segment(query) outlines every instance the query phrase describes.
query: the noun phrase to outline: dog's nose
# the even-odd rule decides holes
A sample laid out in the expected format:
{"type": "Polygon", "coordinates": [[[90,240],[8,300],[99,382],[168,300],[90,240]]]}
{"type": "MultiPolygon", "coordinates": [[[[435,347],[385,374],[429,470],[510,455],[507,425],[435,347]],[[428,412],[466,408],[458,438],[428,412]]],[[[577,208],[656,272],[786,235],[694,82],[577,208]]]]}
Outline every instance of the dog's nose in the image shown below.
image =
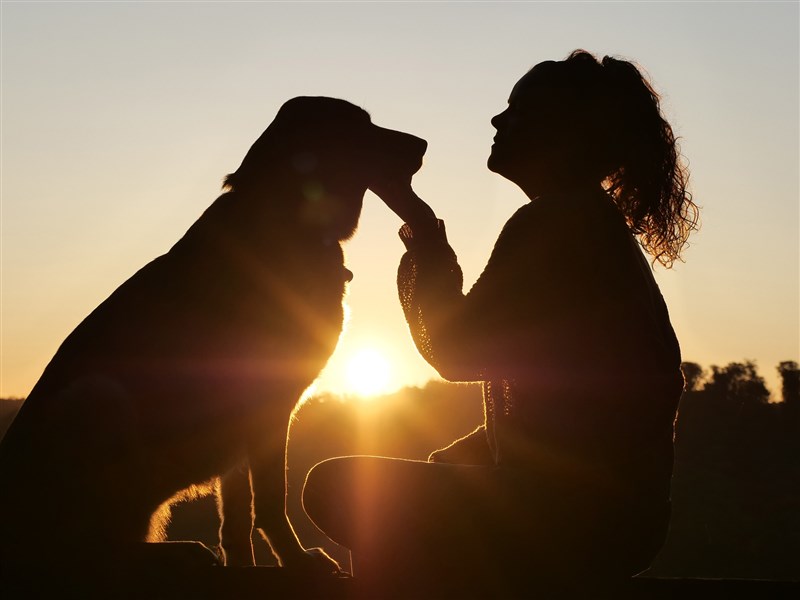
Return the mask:
{"type": "Polygon", "coordinates": [[[427,141],[412,134],[394,130],[385,130],[387,133],[387,141],[398,149],[401,155],[420,157],[424,154],[427,148],[427,141]]]}
{"type": "Polygon", "coordinates": [[[390,172],[410,175],[417,172],[421,166],[423,157],[427,148],[427,142],[423,139],[408,133],[375,126],[375,148],[379,172],[390,172]]]}
{"type": "Polygon", "coordinates": [[[413,136],[416,144],[417,144],[417,150],[420,156],[424,155],[427,149],[427,145],[428,145],[427,141],[421,138],[415,137],[417,136],[413,136]]]}
{"type": "Polygon", "coordinates": [[[423,157],[427,149],[428,142],[420,137],[400,132],[403,137],[401,147],[399,153],[403,160],[408,166],[408,168],[412,168],[414,173],[420,168],[422,164],[423,157]]]}

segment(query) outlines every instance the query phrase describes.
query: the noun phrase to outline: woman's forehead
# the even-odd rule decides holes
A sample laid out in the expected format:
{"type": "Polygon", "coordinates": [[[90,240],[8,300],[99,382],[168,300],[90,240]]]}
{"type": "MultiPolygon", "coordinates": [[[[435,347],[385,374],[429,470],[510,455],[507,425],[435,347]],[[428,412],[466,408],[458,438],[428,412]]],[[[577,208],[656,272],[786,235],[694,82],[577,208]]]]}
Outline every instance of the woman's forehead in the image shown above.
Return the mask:
{"type": "Polygon", "coordinates": [[[536,65],[525,74],[515,85],[509,97],[509,102],[522,99],[537,90],[548,84],[552,83],[552,76],[558,63],[555,61],[546,61],[536,65]]]}

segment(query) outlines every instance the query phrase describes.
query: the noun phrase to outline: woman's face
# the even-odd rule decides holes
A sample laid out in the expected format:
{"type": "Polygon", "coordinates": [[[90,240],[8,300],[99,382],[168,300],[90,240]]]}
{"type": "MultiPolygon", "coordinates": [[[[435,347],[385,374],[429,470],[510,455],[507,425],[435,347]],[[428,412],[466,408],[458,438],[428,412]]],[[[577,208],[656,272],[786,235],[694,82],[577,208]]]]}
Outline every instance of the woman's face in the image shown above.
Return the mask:
{"type": "Polygon", "coordinates": [[[520,185],[552,174],[553,169],[563,154],[564,132],[562,127],[563,117],[559,108],[560,91],[548,82],[547,73],[556,65],[553,61],[539,64],[520,79],[511,92],[506,110],[494,117],[491,122],[497,131],[488,161],[489,169],[520,185]]]}

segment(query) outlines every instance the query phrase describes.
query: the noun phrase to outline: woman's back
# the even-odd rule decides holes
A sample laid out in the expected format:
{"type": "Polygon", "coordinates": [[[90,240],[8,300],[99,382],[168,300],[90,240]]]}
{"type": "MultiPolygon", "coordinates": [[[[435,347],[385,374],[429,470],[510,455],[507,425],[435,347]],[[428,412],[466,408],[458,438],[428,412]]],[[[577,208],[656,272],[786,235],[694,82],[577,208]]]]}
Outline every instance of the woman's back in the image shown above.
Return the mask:
{"type": "MultiPolygon", "coordinates": [[[[463,300],[447,311],[451,317],[443,326],[424,316],[430,312],[431,299],[446,297],[446,290],[418,288],[451,288],[461,276],[454,256],[441,252],[440,276],[424,278],[429,262],[410,252],[399,270],[400,289],[417,289],[419,293],[401,294],[412,335],[424,357],[444,374],[460,379],[483,380],[489,441],[497,464],[563,471],[566,464],[581,477],[592,477],[599,471],[629,484],[633,475],[660,490],[665,500],[672,466],[672,426],[682,387],[679,348],[663,301],[650,269],[612,200],[600,191],[537,198],[517,211],[504,228],[484,272],[463,300]],[[647,472],[647,463],[653,463],[653,472],[647,472]]],[[[631,491],[640,492],[643,481],[637,481],[631,491]]]]}
{"type": "Polygon", "coordinates": [[[609,198],[599,193],[586,197],[540,198],[520,209],[510,221],[496,247],[486,271],[470,293],[483,294],[485,306],[500,305],[494,326],[508,345],[496,344],[487,374],[487,415],[493,422],[497,459],[500,464],[535,464],[537,469],[568,465],[587,476],[600,474],[635,493],[644,485],[661,488],[661,499],[667,498],[672,459],[672,427],[683,384],[679,348],[663,300],[648,265],[619,212],[609,198]]]}

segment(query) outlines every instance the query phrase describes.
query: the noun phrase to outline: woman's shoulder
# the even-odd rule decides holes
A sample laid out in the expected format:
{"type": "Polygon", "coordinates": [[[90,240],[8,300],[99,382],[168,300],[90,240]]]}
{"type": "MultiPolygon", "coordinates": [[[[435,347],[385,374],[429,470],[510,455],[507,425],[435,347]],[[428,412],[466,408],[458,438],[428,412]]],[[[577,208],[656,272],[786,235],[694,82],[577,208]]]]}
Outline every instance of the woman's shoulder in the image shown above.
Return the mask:
{"type": "Polygon", "coordinates": [[[562,239],[585,239],[627,236],[629,231],[624,218],[611,198],[606,193],[592,194],[563,194],[543,196],[532,200],[515,211],[504,227],[502,237],[512,237],[525,236],[533,243],[555,237],[562,239]]]}
{"type": "Polygon", "coordinates": [[[563,220],[568,216],[556,200],[549,198],[538,198],[530,201],[516,210],[508,220],[503,229],[503,233],[523,233],[530,234],[533,229],[540,229],[547,231],[553,231],[552,225],[556,222],[563,220]]]}

